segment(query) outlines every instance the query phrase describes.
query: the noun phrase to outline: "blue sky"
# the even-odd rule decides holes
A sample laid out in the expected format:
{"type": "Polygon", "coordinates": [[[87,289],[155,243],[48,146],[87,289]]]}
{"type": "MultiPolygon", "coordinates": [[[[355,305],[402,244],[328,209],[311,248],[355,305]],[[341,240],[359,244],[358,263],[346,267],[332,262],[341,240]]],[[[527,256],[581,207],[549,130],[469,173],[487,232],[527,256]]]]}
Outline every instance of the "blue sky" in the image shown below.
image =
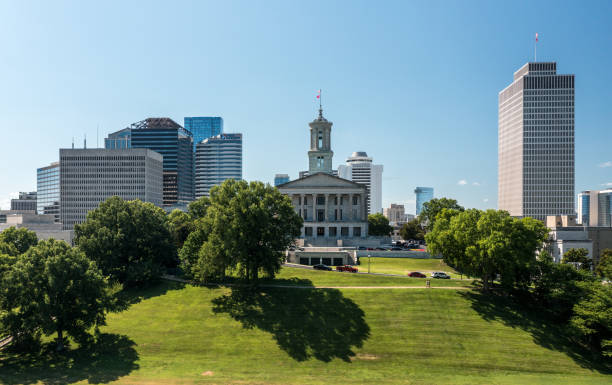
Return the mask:
{"type": "Polygon", "coordinates": [[[333,122],[332,139],[335,167],[354,151],[365,151],[383,166],[383,205],[406,203],[408,212],[414,212],[414,186],[434,186],[436,196],[453,197],[466,207],[497,208],[497,93],[511,82],[513,72],[533,57],[534,33],[539,32],[538,60],[557,61],[559,73],[576,73],[576,191],[612,186],[612,111],[609,92],[612,86],[612,1],[563,2],[557,1],[520,2],[468,1],[228,1],[192,2],[116,1],[92,2],[0,1],[0,129],[2,134],[0,203],[3,207],[13,193],[36,189],[36,168],[57,160],[59,147],[69,147],[73,137],[80,146],[86,134],[89,147],[95,146],[97,126],[101,137],[149,116],[169,116],[181,124],[184,116],[223,116],[226,132],[244,133],[244,178],[271,182],[275,173],[288,173],[293,178],[307,166],[308,124],[316,115],[316,90],[322,88],[325,116],[333,122]]]}

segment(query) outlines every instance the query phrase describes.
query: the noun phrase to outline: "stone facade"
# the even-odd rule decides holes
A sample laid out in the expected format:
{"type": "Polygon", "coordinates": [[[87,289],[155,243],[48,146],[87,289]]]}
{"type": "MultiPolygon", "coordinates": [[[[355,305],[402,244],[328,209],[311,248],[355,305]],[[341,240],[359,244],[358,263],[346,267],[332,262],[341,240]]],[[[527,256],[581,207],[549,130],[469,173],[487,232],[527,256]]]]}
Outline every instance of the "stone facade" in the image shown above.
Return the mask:
{"type": "Polygon", "coordinates": [[[305,239],[305,244],[338,244],[338,240],[353,238],[367,238],[367,223],[366,186],[321,172],[315,174],[277,186],[280,192],[290,197],[296,211],[304,220],[300,238],[305,239]]]}

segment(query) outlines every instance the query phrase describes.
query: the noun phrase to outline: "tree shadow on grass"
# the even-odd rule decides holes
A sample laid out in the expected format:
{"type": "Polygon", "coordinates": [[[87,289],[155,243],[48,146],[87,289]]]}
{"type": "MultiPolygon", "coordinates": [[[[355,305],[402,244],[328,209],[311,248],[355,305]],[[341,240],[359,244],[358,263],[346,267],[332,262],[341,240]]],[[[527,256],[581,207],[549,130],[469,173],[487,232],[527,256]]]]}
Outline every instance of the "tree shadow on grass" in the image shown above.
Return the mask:
{"type": "Polygon", "coordinates": [[[471,306],[487,321],[500,321],[507,326],[514,328],[519,328],[531,334],[535,343],[550,350],[561,351],[571,358],[581,367],[597,371],[604,374],[612,374],[612,363],[604,361],[600,355],[592,352],[571,341],[566,330],[554,320],[549,319],[541,313],[516,302],[512,298],[496,292],[488,293],[476,291],[458,293],[471,302],[471,306]]]}
{"type": "MultiPolygon", "coordinates": [[[[214,313],[226,313],[239,322],[247,329],[257,328],[272,334],[280,348],[285,351],[295,360],[303,361],[313,357],[326,363],[337,357],[348,362],[355,354],[351,349],[361,347],[370,334],[370,329],[364,319],[365,315],[362,309],[350,299],[344,297],[341,291],[334,289],[309,289],[233,287],[231,293],[212,300],[214,313]]],[[[301,279],[300,286],[312,286],[311,281],[301,279]]]]}
{"type": "Polygon", "coordinates": [[[185,287],[184,283],[172,281],[162,280],[160,282],[148,287],[142,288],[129,288],[121,290],[117,295],[118,302],[116,311],[122,311],[126,310],[131,306],[147,299],[163,295],[172,290],[179,290],[185,287]]]}
{"type": "Polygon", "coordinates": [[[44,344],[41,350],[35,353],[0,352],[0,384],[66,384],[85,380],[93,384],[108,383],[128,374],[139,367],[136,363],[139,357],[133,341],[126,336],[114,334],[102,333],[97,336],[96,342],[75,349],[62,352],[55,352],[56,343],[50,343],[44,344]]]}

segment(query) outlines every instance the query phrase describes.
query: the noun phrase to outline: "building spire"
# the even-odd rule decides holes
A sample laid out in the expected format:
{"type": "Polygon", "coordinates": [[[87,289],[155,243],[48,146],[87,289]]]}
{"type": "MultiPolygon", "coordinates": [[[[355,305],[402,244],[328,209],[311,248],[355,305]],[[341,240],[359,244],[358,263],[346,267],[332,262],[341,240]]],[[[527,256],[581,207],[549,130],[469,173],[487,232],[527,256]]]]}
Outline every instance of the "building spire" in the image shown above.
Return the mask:
{"type": "Polygon", "coordinates": [[[322,111],[322,92],[320,88],[318,91],[317,99],[319,99],[319,118],[323,118],[322,111]]]}

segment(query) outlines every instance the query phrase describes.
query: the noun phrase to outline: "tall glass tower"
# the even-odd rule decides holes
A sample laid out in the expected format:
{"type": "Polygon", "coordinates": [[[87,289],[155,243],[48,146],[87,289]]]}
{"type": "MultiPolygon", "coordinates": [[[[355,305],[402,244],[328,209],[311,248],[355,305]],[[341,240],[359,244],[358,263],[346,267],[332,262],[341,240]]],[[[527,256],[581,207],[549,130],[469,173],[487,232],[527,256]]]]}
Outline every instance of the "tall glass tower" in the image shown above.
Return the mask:
{"type": "Polygon", "coordinates": [[[499,209],[508,211],[512,216],[523,217],[527,216],[544,221],[548,215],[566,215],[574,213],[574,96],[574,75],[557,75],[556,62],[531,62],[524,65],[514,73],[514,81],[499,93],[498,174],[498,205],[499,209]]]}
{"type": "Polygon", "coordinates": [[[197,142],[198,143],[205,139],[216,136],[223,133],[223,121],[222,117],[184,117],[184,128],[190,131],[193,136],[193,150],[195,154],[197,142]]]}
{"type": "Polygon", "coordinates": [[[190,132],[169,118],[149,118],[131,125],[131,148],[146,148],[157,152],[163,156],[163,206],[184,205],[194,200],[193,138],[190,132]]]}
{"type": "Polygon", "coordinates": [[[417,187],[414,191],[416,195],[416,215],[419,215],[423,208],[423,204],[433,199],[434,191],[433,187],[417,187]]]}
{"type": "Polygon", "coordinates": [[[219,185],[228,179],[242,180],[242,134],[238,133],[221,134],[204,140],[197,144],[195,163],[195,197],[209,196],[210,189],[214,186],[219,185]]]}
{"type": "Polygon", "coordinates": [[[42,167],[37,169],[37,214],[49,214],[54,216],[56,222],[60,222],[60,166],[59,162],[54,162],[48,166],[42,167]]]}

